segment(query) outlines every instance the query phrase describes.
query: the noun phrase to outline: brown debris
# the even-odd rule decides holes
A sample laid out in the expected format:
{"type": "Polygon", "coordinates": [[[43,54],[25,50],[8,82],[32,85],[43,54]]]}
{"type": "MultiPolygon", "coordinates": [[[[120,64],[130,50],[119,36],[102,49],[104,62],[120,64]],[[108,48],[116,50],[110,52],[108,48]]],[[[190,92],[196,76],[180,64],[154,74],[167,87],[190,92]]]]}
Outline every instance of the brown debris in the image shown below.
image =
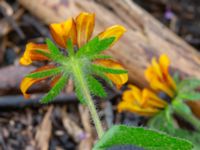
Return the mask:
{"type": "Polygon", "coordinates": [[[49,142],[51,135],[52,131],[51,131],[52,129],[51,116],[53,108],[53,106],[50,106],[47,111],[44,117],[42,122],[41,123],[38,129],[37,130],[35,138],[37,145],[37,147],[41,150],[48,150],[49,146],[49,142]]]}

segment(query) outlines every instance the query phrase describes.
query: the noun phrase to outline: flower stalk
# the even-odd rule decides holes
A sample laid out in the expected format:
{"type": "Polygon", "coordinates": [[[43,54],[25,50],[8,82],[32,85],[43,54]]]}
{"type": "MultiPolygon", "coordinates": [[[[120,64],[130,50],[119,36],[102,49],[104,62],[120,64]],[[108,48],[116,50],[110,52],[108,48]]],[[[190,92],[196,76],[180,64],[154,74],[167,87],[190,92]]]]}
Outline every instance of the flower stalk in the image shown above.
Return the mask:
{"type": "Polygon", "coordinates": [[[91,95],[84,77],[81,75],[83,75],[81,67],[80,67],[78,62],[74,60],[72,60],[73,64],[72,69],[73,73],[75,76],[74,75],[75,81],[76,81],[80,84],[79,85],[80,90],[81,88],[82,94],[87,105],[91,115],[93,121],[99,138],[100,139],[103,135],[104,134],[103,127],[102,127],[100,119],[97,113],[97,111],[93,101],[91,97],[91,95]]]}

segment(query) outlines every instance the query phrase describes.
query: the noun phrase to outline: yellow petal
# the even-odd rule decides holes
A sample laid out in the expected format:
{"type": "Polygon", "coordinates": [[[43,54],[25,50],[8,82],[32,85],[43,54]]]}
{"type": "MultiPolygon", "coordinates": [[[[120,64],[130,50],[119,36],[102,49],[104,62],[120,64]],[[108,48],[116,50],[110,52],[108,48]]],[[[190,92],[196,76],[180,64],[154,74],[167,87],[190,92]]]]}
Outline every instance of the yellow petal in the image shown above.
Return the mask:
{"type": "MultiPolygon", "coordinates": [[[[106,75],[117,87],[118,88],[119,88],[128,81],[128,74],[126,73],[120,74],[116,74],[106,73],[106,75]]],[[[102,65],[109,68],[118,69],[124,69],[124,67],[119,63],[115,61],[111,60],[97,59],[99,60],[94,61],[94,63],[102,65]]]]}
{"type": "Polygon", "coordinates": [[[115,37],[115,39],[113,43],[112,44],[112,45],[119,40],[122,35],[123,35],[126,30],[123,26],[119,25],[115,25],[113,26],[112,26],[104,30],[104,31],[97,36],[101,39],[113,37],[115,37]]]}
{"type": "Polygon", "coordinates": [[[117,107],[118,111],[118,112],[127,111],[139,114],[139,115],[148,116],[152,116],[159,112],[161,110],[154,108],[142,108],[136,105],[132,105],[128,103],[122,101],[122,102],[119,103],[117,107]]]}
{"type": "Polygon", "coordinates": [[[80,47],[84,45],[90,38],[92,34],[94,27],[95,19],[95,15],[92,13],[81,12],[79,16],[78,15],[75,22],[76,22],[77,35],[77,39],[78,47],[80,47]]]}
{"type": "Polygon", "coordinates": [[[42,44],[28,43],[26,46],[26,47],[25,51],[23,55],[20,59],[20,64],[23,65],[29,65],[33,62],[31,61],[40,60],[47,60],[49,59],[45,56],[41,54],[36,52],[36,50],[44,51],[45,52],[49,53],[49,52],[48,48],[46,44],[42,44]]]}
{"type": "Polygon", "coordinates": [[[159,59],[160,68],[161,68],[163,73],[166,75],[169,73],[168,70],[170,63],[170,61],[167,55],[163,54],[162,54],[159,59]]]}
{"type": "Polygon", "coordinates": [[[173,97],[175,93],[174,92],[170,87],[168,87],[166,83],[163,83],[159,81],[156,79],[152,80],[150,83],[150,87],[151,85],[152,89],[159,91],[162,91],[169,95],[171,97],[173,97]]]}
{"type": "Polygon", "coordinates": [[[160,67],[160,66],[156,60],[156,58],[153,58],[152,61],[152,65],[154,72],[154,76],[157,76],[157,78],[162,79],[163,78],[162,71],[160,67]]]}
{"type": "Polygon", "coordinates": [[[50,24],[50,29],[51,35],[54,40],[60,47],[65,48],[66,48],[67,39],[70,38],[71,38],[71,39],[74,45],[75,43],[76,45],[76,29],[74,21],[71,17],[70,19],[66,20],[65,22],[57,23],[50,24]]]}
{"type": "Polygon", "coordinates": [[[148,82],[150,82],[154,77],[155,79],[155,74],[154,70],[152,66],[149,66],[145,71],[145,77],[148,82]]]}
{"type": "Polygon", "coordinates": [[[168,103],[164,101],[166,100],[163,100],[156,95],[156,94],[151,91],[147,89],[144,89],[142,93],[143,101],[142,107],[143,106],[147,106],[160,108],[164,108],[167,104],[168,103]]]}
{"type": "MultiPolygon", "coordinates": [[[[30,87],[34,84],[41,81],[42,80],[47,79],[45,78],[49,78],[47,77],[34,79],[32,78],[25,77],[22,81],[20,85],[20,88],[23,94],[26,99],[30,98],[30,94],[27,94],[27,91],[29,88],[30,87]]],[[[44,66],[39,68],[32,72],[32,73],[34,72],[43,71],[41,70],[46,70],[56,67],[52,65],[47,65],[49,66],[44,66]]]]}
{"type": "Polygon", "coordinates": [[[142,102],[142,94],[141,90],[137,87],[133,85],[128,85],[129,88],[131,88],[131,91],[134,98],[134,101],[135,99],[140,106],[142,102]]]}

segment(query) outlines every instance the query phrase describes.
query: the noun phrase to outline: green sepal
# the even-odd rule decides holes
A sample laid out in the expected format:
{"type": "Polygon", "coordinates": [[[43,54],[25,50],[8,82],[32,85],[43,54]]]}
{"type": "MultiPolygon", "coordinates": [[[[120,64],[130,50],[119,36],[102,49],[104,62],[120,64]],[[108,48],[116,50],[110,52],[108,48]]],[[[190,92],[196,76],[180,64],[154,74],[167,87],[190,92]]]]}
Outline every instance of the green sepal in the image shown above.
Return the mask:
{"type": "Polygon", "coordinates": [[[92,70],[97,70],[105,73],[118,74],[126,74],[127,72],[127,70],[121,69],[114,69],[106,67],[100,65],[92,64],[92,70]]]}
{"type": "Polygon", "coordinates": [[[189,101],[187,100],[192,101],[196,101],[200,100],[200,93],[195,91],[190,91],[188,92],[182,92],[178,94],[178,98],[182,99],[186,101],[189,101]]]}
{"type": "Polygon", "coordinates": [[[52,101],[62,90],[65,86],[68,80],[68,76],[64,74],[64,75],[60,77],[60,78],[56,83],[52,89],[40,100],[40,102],[46,104],[44,103],[48,103],[52,101]]]}
{"type": "Polygon", "coordinates": [[[62,70],[62,67],[57,67],[55,68],[49,69],[37,72],[31,73],[27,75],[26,76],[26,77],[31,78],[42,78],[50,76],[53,76],[58,74],[62,72],[63,68],[62,70]]]}
{"type": "Polygon", "coordinates": [[[114,86],[112,82],[105,74],[105,73],[102,72],[98,70],[93,70],[92,74],[93,72],[93,75],[95,75],[103,79],[109,86],[113,87],[114,86]]]}
{"type": "Polygon", "coordinates": [[[87,78],[87,82],[90,92],[96,96],[102,97],[106,97],[107,95],[101,83],[96,79],[92,76],[88,75],[87,78]]]}
{"type": "Polygon", "coordinates": [[[73,44],[71,39],[70,38],[67,40],[67,44],[68,52],[69,56],[75,55],[74,54],[74,49],[73,44]]]}
{"type": "Polygon", "coordinates": [[[99,55],[95,55],[89,56],[90,61],[91,60],[102,59],[111,59],[112,57],[113,56],[105,55],[97,54],[99,55]]]}
{"type": "Polygon", "coordinates": [[[81,47],[77,53],[77,56],[83,55],[84,54],[89,56],[92,55],[98,54],[104,50],[105,50],[112,44],[115,39],[115,37],[106,38],[101,40],[100,41],[99,37],[95,37],[87,43],[82,47],[81,47]]]}
{"type": "Polygon", "coordinates": [[[131,145],[143,148],[146,150],[190,150],[194,147],[192,145],[189,141],[182,139],[173,137],[166,134],[143,128],[124,126],[126,125],[115,125],[106,132],[103,136],[96,144],[93,150],[106,150],[114,146],[121,145],[131,145]]]}
{"type": "Polygon", "coordinates": [[[199,87],[200,87],[200,79],[191,78],[190,80],[190,78],[188,79],[182,80],[178,85],[178,91],[181,92],[190,91],[194,90],[199,87]]]}

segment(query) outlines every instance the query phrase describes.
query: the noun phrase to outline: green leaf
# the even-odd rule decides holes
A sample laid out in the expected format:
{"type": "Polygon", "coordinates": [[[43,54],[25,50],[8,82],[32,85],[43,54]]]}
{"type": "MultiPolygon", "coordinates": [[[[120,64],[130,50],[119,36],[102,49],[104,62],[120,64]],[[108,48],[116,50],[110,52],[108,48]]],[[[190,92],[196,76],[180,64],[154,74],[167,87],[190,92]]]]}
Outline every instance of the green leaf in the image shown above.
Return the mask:
{"type": "Polygon", "coordinates": [[[172,111],[171,113],[171,108],[166,108],[166,109],[162,111],[156,115],[151,118],[148,122],[148,124],[147,124],[149,128],[154,129],[160,130],[162,131],[166,131],[175,132],[175,126],[172,111]]]}
{"type": "Polygon", "coordinates": [[[67,75],[63,75],[57,82],[51,90],[39,101],[42,103],[48,103],[54,99],[62,90],[65,86],[67,81],[68,81],[68,77],[67,75]]]}
{"type": "Polygon", "coordinates": [[[200,100],[200,93],[198,92],[192,91],[190,91],[188,92],[179,93],[178,95],[178,98],[185,100],[192,100],[193,101],[200,100]]]}
{"type": "Polygon", "coordinates": [[[129,72],[127,70],[119,69],[114,69],[106,67],[99,65],[92,64],[92,70],[97,70],[105,73],[118,74],[124,74],[129,72]]]}
{"type": "Polygon", "coordinates": [[[181,115],[182,113],[186,115],[187,114],[188,115],[192,115],[192,113],[188,105],[183,102],[179,100],[174,100],[172,104],[173,109],[178,113],[179,111],[181,115]]]}
{"type": "Polygon", "coordinates": [[[82,90],[79,86],[79,83],[75,81],[75,92],[78,99],[82,104],[86,104],[85,96],[82,90]]]}
{"type": "Polygon", "coordinates": [[[200,133],[196,132],[194,132],[182,129],[175,129],[177,130],[173,133],[169,133],[170,135],[178,137],[183,138],[190,141],[194,146],[195,147],[191,150],[200,150],[200,133]]]}
{"type": "Polygon", "coordinates": [[[152,130],[144,129],[145,128],[130,127],[123,125],[115,125],[104,134],[102,138],[98,141],[93,150],[105,150],[111,147],[118,145],[131,145],[143,148],[146,150],[191,150],[192,148],[193,147],[191,143],[185,140],[173,137],[166,134],[157,132],[152,130]]]}
{"type": "Polygon", "coordinates": [[[51,54],[58,55],[62,55],[58,48],[51,40],[47,38],[46,40],[46,44],[47,44],[49,51],[50,49],[51,54]]]}
{"type": "Polygon", "coordinates": [[[68,53],[70,57],[71,56],[74,55],[74,51],[73,44],[71,39],[68,39],[67,42],[68,53]]]}
{"type": "Polygon", "coordinates": [[[85,55],[89,55],[87,56],[98,54],[104,50],[105,50],[112,44],[115,39],[115,37],[106,38],[101,40],[97,37],[94,38],[87,43],[82,47],[81,47],[77,53],[77,56],[85,55]]]}
{"type": "Polygon", "coordinates": [[[62,72],[62,67],[58,67],[56,68],[50,69],[37,72],[36,72],[26,75],[26,77],[33,78],[42,78],[50,76],[56,75],[62,72]]]}
{"type": "Polygon", "coordinates": [[[93,77],[89,75],[87,77],[87,81],[89,89],[91,92],[93,94],[100,97],[106,97],[107,95],[103,87],[102,88],[102,84],[97,80],[93,77]]]}
{"type": "Polygon", "coordinates": [[[173,78],[177,86],[180,82],[179,73],[179,72],[175,72],[173,76],[173,78]]]}
{"type": "Polygon", "coordinates": [[[103,79],[109,86],[113,87],[113,83],[112,82],[105,74],[100,71],[97,70],[93,70],[92,73],[93,74],[103,79]]]}
{"type": "Polygon", "coordinates": [[[103,55],[99,54],[97,55],[93,55],[89,56],[90,61],[91,60],[102,59],[111,59],[112,57],[108,55],[103,55]]]}
{"type": "Polygon", "coordinates": [[[190,78],[192,79],[186,79],[181,81],[179,85],[178,83],[178,91],[180,92],[191,91],[196,89],[196,88],[200,87],[200,80],[198,79],[190,78]]]}

